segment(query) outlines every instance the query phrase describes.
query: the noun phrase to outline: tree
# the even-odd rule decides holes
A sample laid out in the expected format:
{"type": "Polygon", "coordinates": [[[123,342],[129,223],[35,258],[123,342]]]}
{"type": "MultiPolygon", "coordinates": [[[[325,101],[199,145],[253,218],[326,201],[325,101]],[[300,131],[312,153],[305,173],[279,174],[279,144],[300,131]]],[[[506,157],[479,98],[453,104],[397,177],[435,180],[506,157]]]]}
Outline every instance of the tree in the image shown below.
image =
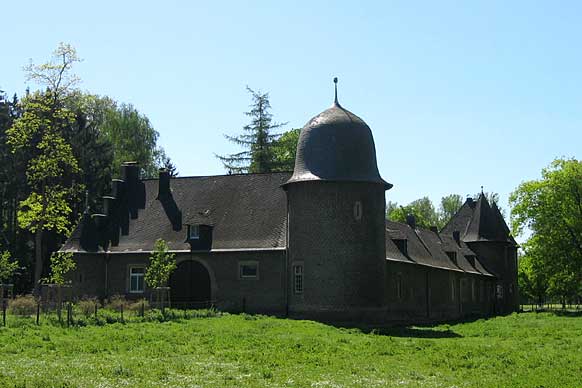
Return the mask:
{"type": "Polygon", "coordinates": [[[268,93],[256,92],[247,86],[247,91],[251,94],[252,102],[250,106],[251,110],[244,113],[251,118],[251,122],[243,127],[243,134],[236,136],[223,135],[230,141],[246,149],[237,153],[226,156],[215,155],[222,162],[226,170],[232,173],[261,173],[274,171],[278,169],[275,153],[276,141],[280,135],[271,132],[287,124],[272,122],[272,115],[269,111],[271,107],[268,93]]]}
{"type": "Polygon", "coordinates": [[[170,275],[176,268],[175,254],[169,252],[169,248],[166,242],[162,239],[157,239],[154,246],[154,250],[150,256],[149,261],[150,261],[145,274],[145,280],[149,287],[154,288],[165,286],[169,280],[170,275]]]}
{"type": "Polygon", "coordinates": [[[390,213],[390,220],[398,222],[406,222],[406,217],[409,215],[415,215],[416,226],[423,228],[429,228],[432,226],[437,226],[439,221],[438,215],[432,203],[428,197],[424,197],[410,203],[406,206],[397,207],[392,209],[390,213]]]}
{"type": "MultiPolygon", "coordinates": [[[[1,284],[9,280],[14,274],[18,268],[18,262],[10,260],[10,252],[6,251],[0,253],[0,284],[1,284]]],[[[4,296],[0,295],[0,299],[4,296]]]]}
{"type": "Polygon", "coordinates": [[[530,236],[524,245],[526,254],[540,264],[533,268],[539,277],[546,280],[548,293],[561,299],[564,304],[567,299],[580,295],[582,280],[582,162],[575,159],[556,159],[546,168],[542,170],[541,179],[522,182],[510,196],[510,203],[512,207],[511,218],[513,233],[518,236],[530,232],[530,236]]]}
{"type": "Polygon", "coordinates": [[[61,286],[66,284],[67,280],[67,275],[77,267],[73,259],[73,252],[54,252],[51,256],[51,272],[49,278],[47,279],[49,283],[55,284],[61,286]]]}
{"type": "Polygon", "coordinates": [[[463,199],[461,195],[455,194],[451,194],[442,198],[441,197],[441,201],[438,213],[438,217],[439,221],[438,223],[439,229],[445,226],[448,221],[452,218],[463,205],[463,199]]]}
{"type": "Polygon", "coordinates": [[[52,230],[64,234],[70,233],[71,220],[68,218],[71,211],[70,203],[82,190],[76,179],[79,172],[79,168],[71,147],[62,136],[66,129],[73,124],[75,116],[65,105],[64,99],[69,88],[73,86],[77,79],[68,73],[73,64],[79,61],[75,50],[71,46],[61,44],[54,53],[53,61],[36,66],[31,63],[27,68],[28,78],[42,82],[47,87],[46,91],[33,93],[21,101],[22,116],[16,119],[7,133],[7,142],[11,147],[13,153],[17,154],[26,161],[26,172],[27,182],[30,193],[27,198],[20,202],[18,213],[18,223],[20,227],[27,230],[35,235],[35,260],[34,283],[37,291],[43,268],[42,244],[44,231],[52,230]]]}
{"type": "Polygon", "coordinates": [[[146,116],[142,114],[130,104],[118,104],[111,102],[106,108],[104,120],[100,129],[114,146],[112,168],[114,175],[118,172],[122,163],[128,161],[137,161],[143,170],[144,177],[151,178],[157,176],[158,169],[163,166],[160,162],[160,158],[166,158],[162,162],[170,161],[163,150],[157,144],[159,133],[155,130],[146,116]]]}
{"type": "Polygon", "coordinates": [[[275,171],[292,171],[294,170],[296,155],[298,141],[301,130],[302,129],[298,128],[296,129],[292,129],[282,134],[274,143],[274,157],[275,171]]]}

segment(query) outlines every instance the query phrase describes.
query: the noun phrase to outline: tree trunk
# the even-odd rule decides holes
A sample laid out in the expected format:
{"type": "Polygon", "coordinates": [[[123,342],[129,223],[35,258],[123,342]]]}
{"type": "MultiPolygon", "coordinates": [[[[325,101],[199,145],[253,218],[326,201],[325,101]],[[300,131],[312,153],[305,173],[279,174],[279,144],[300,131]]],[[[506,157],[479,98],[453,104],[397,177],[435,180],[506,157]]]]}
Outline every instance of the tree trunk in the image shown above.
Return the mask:
{"type": "Polygon", "coordinates": [[[42,273],[43,266],[42,249],[42,236],[43,238],[42,226],[39,226],[35,233],[35,260],[34,283],[34,294],[39,296],[40,288],[40,281],[42,273]]]}

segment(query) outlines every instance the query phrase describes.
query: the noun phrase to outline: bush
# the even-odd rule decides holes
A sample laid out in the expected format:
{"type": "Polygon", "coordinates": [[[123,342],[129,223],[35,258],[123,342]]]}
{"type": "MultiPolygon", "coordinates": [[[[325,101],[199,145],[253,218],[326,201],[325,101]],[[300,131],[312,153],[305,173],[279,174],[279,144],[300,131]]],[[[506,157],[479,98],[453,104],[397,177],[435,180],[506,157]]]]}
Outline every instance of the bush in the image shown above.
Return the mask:
{"type": "Polygon", "coordinates": [[[142,306],[143,306],[144,312],[150,309],[150,307],[149,302],[145,299],[140,299],[135,301],[128,305],[128,310],[137,314],[140,314],[142,310],[142,306]]]}
{"type": "Polygon", "coordinates": [[[95,298],[82,298],[77,304],[77,306],[80,311],[85,317],[89,317],[95,314],[95,306],[100,307],[100,302],[95,298]]]}
{"type": "Polygon", "coordinates": [[[8,310],[11,314],[23,316],[29,316],[35,314],[37,309],[37,302],[35,298],[31,295],[26,295],[22,296],[19,296],[9,302],[8,310]]]}
{"type": "Polygon", "coordinates": [[[105,307],[106,308],[111,310],[120,311],[123,305],[124,310],[128,305],[127,301],[123,295],[113,295],[109,300],[105,307]]]}

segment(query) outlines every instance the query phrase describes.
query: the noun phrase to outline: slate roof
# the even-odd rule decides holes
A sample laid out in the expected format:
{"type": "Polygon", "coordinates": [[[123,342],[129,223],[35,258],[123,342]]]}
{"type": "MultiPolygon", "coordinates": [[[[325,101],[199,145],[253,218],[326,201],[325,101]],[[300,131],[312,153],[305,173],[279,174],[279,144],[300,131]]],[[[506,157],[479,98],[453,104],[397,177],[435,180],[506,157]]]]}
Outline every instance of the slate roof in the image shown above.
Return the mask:
{"type": "Polygon", "coordinates": [[[505,242],[516,244],[504,219],[496,205],[490,206],[485,196],[481,194],[476,202],[469,198],[441,231],[445,234],[451,234],[455,231],[459,231],[463,241],[468,242],[488,241],[505,242]]]}
{"type": "MultiPolygon", "coordinates": [[[[284,248],[286,244],[286,195],[280,186],[289,179],[291,172],[279,173],[251,174],[173,178],[171,182],[172,196],[177,206],[182,212],[182,225],[200,224],[213,226],[212,250],[229,249],[263,249],[284,248]]],[[[180,231],[173,230],[170,220],[157,196],[158,192],[158,180],[144,180],[146,195],[145,209],[139,210],[137,219],[130,220],[128,235],[121,235],[119,245],[108,247],[111,252],[151,251],[156,239],[161,238],[167,241],[171,250],[190,250],[190,246],[186,241],[188,228],[184,226],[180,231]]],[[[81,227],[79,225],[62,249],[66,251],[82,251],[80,244],[81,227]]]]}
{"type": "Polygon", "coordinates": [[[419,229],[414,230],[409,225],[390,221],[386,221],[387,240],[392,240],[405,239],[407,242],[407,258],[411,261],[415,263],[432,267],[458,271],[461,270],[452,263],[448,257],[438,246],[434,238],[439,239],[433,232],[419,229]]]}
{"type": "Polygon", "coordinates": [[[439,234],[429,230],[419,228],[413,229],[407,224],[398,222],[386,221],[386,256],[387,260],[403,262],[462,272],[492,276],[475,257],[475,267],[467,260],[466,256],[477,256],[462,240],[458,245],[451,235],[439,234]],[[407,240],[407,255],[402,254],[394,242],[394,240],[407,240]],[[456,264],[450,259],[446,252],[456,252],[457,262],[456,264]]]}
{"type": "Polygon", "coordinates": [[[302,129],[298,142],[294,173],[287,184],[306,181],[341,181],[370,182],[383,184],[387,190],[393,186],[383,180],[378,171],[375,146],[371,130],[363,120],[340,105],[336,101],[333,106],[311,119],[302,129]]]}

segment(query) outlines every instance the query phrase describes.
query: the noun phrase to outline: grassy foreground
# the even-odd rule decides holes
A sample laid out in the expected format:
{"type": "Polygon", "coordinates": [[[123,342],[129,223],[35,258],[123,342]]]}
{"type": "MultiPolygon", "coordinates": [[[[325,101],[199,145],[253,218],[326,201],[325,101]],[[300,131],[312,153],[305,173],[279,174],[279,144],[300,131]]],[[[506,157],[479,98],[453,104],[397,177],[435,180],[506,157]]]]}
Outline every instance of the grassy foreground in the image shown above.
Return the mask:
{"type": "Polygon", "coordinates": [[[247,387],[264,386],[287,387],[574,387],[582,387],[582,317],[557,316],[550,313],[526,313],[461,324],[387,329],[368,331],[340,328],[309,321],[299,321],[243,315],[227,315],[163,323],[151,322],[65,328],[50,325],[36,326],[27,320],[6,328],[0,327],[0,387],[247,387]]]}

